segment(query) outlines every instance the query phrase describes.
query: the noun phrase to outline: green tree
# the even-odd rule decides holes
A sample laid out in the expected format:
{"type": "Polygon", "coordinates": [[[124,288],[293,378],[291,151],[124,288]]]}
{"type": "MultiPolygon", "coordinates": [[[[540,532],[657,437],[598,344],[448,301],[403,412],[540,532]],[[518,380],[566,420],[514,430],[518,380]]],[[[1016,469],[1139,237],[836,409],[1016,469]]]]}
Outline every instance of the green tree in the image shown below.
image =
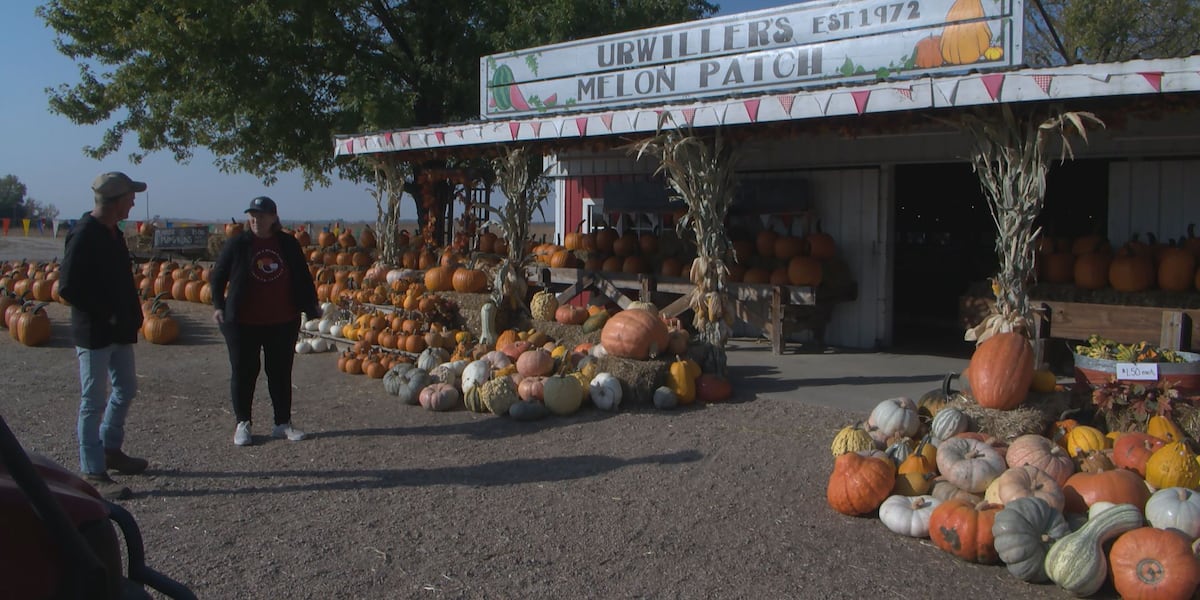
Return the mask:
{"type": "Polygon", "coordinates": [[[17,218],[24,216],[24,206],[27,190],[26,186],[14,175],[9,174],[0,178],[0,217],[17,218]]]}
{"type": "Polygon", "coordinates": [[[309,185],[327,183],[334,172],[356,180],[368,174],[360,163],[335,163],[331,143],[333,134],[444,123],[478,116],[479,57],[502,51],[709,16],[717,7],[703,0],[310,0],[298,3],[273,0],[191,0],[187,2],[146,2],[142,0],[51,0],[37,12],[57,34],[56,48],[79,64],[80,82],[50,90],[50,109],[79,124],[107,124],[102,140],[84,151],[97,159],[119,150],[127,137],[135,136],[139,149],[132,157],[136,163],[147,152],[170,151],[178,161],[187,161],[196,147],[209,148],[223,172],[247,172],[271,184],[281,172],[301,171],[309,185]]]}
{"type": "Polygon", "coordinates": [[[1200,0],[1038,0],[1026,3],[1025,62],[1035,66],[1042,66],[1084,62],[1115,62],[1137,58],[1155,58],[1187,56],[1200,49],[1200,0]]]}

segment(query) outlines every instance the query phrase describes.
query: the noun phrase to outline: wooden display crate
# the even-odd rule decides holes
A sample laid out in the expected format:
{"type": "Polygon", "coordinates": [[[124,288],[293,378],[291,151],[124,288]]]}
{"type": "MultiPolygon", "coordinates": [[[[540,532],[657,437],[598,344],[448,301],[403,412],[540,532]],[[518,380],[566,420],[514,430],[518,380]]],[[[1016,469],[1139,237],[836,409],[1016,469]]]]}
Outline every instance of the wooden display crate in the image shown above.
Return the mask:
{"type": "MultiPolygon", "coordinates": [[[[1160,347],[1188,351],[1192,349],[1192,340],[1200,338],[1200,310],[1168,307],[1135,306],[1054,301],[1032,299],[1031,304],[1047,318],[1049,328],[1042,337],[1083,340],[1094,333],[1119,343],[1156,342],[1160,347]]],[[[960,299],[960,315],[966,328],[979,323],[990,311],[995,302],[990,298],[965,296],[960,299]]]]}

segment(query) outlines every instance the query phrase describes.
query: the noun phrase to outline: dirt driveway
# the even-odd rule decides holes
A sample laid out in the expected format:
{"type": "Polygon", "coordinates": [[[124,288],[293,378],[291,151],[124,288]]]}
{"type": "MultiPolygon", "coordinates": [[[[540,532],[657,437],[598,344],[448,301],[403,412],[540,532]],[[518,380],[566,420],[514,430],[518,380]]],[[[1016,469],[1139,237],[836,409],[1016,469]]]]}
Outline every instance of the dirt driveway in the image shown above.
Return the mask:
{"type": "MultiPolygon", "coordinates": [[[[1003,568],[966,565],[924,542],[892,535],[877,520],[842,517],[826,507],[824,489],[832,465],[828,445],[836,429],[865,415],[816,405],[777,392],[759,399],[751,365],[734,368],[737,398],[731,403],[667,412],[635,407],[613,415],[587,408],[574,416],[524,423],[461,411],[441,414],[395,403],[376,380],[339,374],[332,354],[297,356],[295,423],[315,436],[299,444],[269,439],[270,408],[261,379],[255,405],[256,445],[234,447],[224,348],[205,307],[173,302],[185,335],[177,346],[137,345],[140,396],[128,423],[127,450],[152,461],[146,475],[122,478],[137,494],[124,504],[139,520],[151,565],[190,585],[201,598],[799,598],[1068,597],[1052,586],[1030,586],[1012,579],[1003,568]]],[[[0,411],[26,447],[76,469],[75,418],[78,402],[77,368],[66,330],[67,308],[51,306],[55,337],[49,347],[25,348],[0,336],[3,394],[0,411]]]]}

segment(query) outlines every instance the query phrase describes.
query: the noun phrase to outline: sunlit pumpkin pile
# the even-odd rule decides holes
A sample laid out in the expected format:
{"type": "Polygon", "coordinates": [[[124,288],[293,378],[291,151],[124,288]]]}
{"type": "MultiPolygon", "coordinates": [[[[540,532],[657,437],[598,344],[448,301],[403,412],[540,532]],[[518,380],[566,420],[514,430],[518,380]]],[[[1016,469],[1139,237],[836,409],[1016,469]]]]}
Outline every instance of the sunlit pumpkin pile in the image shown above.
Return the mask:
{"type": "Polygon", "coordinates": [[[697,402],[719,402],[733,393],[727,379],[702,373],[699,364],[685,357],[690,338],[676,320],[664,319],[651,304],[639,304],[612,314],[599,305],[587,308],[559,306],[554,295],[544,291],[534,294],[529,307],[535,318],[580,327],[582,331],[601,331],[599,344],[582,343],[569,348],[536,329],[498,331],[495,324],[496,307],[488,301],[481,309],[481,332],[477,339],[470,331],[433,324],[424,324],[403,311],[362,313],[350,321],[339,321],[337,309],[327,305],[328,313],[314,326],[341,338],[358,340],[339,357],[339,370],[383,379],[384,389],[405,404],[418,405],[433,411],[461,409],[527,420],[574,413],[588,401],[600,410],[617,411],[624,397],[622,382],[612,374],[599,370],[600,358],[607,355],[633,360],[668,360],[666,383],[654,391],[654,406],[665,409],[697,402]],[[389,330],[407,335],[403,353],[385,352],[389,330]],[[359,329],[347,336],[346,327],[359,329]]]}
{"type": "Polygon", "coordinates": [[[0,263],[0,325],[7,329],[12,339],[26,346],[41,346],[50,340],[51,326],[45,307],[48,302],[63,302],[58,293],[59,266],[57,261],[35,262],[22,260],[0,263]]]}
{"type": "MultiPolygon", "coordinates": [[[[844,515],[876,515],[888,530],[902,535],[929,539],[939,548],[967,562],[1004,565],[1012,576],[1030,583],[1052,582],[1075,596],[1091,596],[1111,578],[1117,592],[1127,598],[1191,598],[1200,583],[1200,563],[1191,548],[1200,535],[1200,462],[1184,432],[1167,416],[1152,416],[1145,431],[1104,432],[1096,426],[1061,419],[1042,435],[1028,434],[1004,441],[974,429],[972,420],[938,389],[919,399],[897,398],[880,401],[864,422],[843,428],[833,439],[834,467],[827,486],[828,505],[844,515]]],[[[976,356],[969,367],[973,373],[978,365],[976,356]]]]}

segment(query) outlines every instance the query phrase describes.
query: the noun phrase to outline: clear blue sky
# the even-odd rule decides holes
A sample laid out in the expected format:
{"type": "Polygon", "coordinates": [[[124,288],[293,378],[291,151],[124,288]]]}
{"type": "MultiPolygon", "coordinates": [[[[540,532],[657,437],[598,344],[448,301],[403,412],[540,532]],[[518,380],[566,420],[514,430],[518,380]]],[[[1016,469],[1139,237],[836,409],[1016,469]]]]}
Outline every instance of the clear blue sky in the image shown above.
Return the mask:
{"type": "MultiPolygon", "coordinates": [[[[62,218],[74,218],[92,208],[90,182],[97,173],[117,169],[149,184],[147,193],[139,194],[131,219],[157,215],[178,220],[216,220],[239,216],[252,197],[267,194],[279,202],[281,215],[285,220],[375,220],[376,206],[366,186],[337,181],[330,187],[305,191],[301,175],[284,174],[275,186],[267,187],[250,175],[221,173],[213,164],[213,155],[199,148],[188,164],[177,164],[169,154],[160,152],[149,155],[140,165],[131,164],[126,157],[135,149],[128,140],[124,149],[99,162],[83,155],[82,147],[99,143],[104,127],[79,126],[49,111],[46,89],[78,82],[78,70],[74,63],[55,50],[52,31],[34,14],[37,0],[3,0],[0,4],[0,79],[6,84],[0,105],[0,129],[5,139],[0,148],[0,176],[12,174],[27,186],[27,196],[42,203],[56,205],[62,218]]],[[[728,0],[720,2],[722,15],[796,3],[788,0],[728,0]]],[[[406,217],[414,214],[410,199],[403,204],[406,217]]]]}

